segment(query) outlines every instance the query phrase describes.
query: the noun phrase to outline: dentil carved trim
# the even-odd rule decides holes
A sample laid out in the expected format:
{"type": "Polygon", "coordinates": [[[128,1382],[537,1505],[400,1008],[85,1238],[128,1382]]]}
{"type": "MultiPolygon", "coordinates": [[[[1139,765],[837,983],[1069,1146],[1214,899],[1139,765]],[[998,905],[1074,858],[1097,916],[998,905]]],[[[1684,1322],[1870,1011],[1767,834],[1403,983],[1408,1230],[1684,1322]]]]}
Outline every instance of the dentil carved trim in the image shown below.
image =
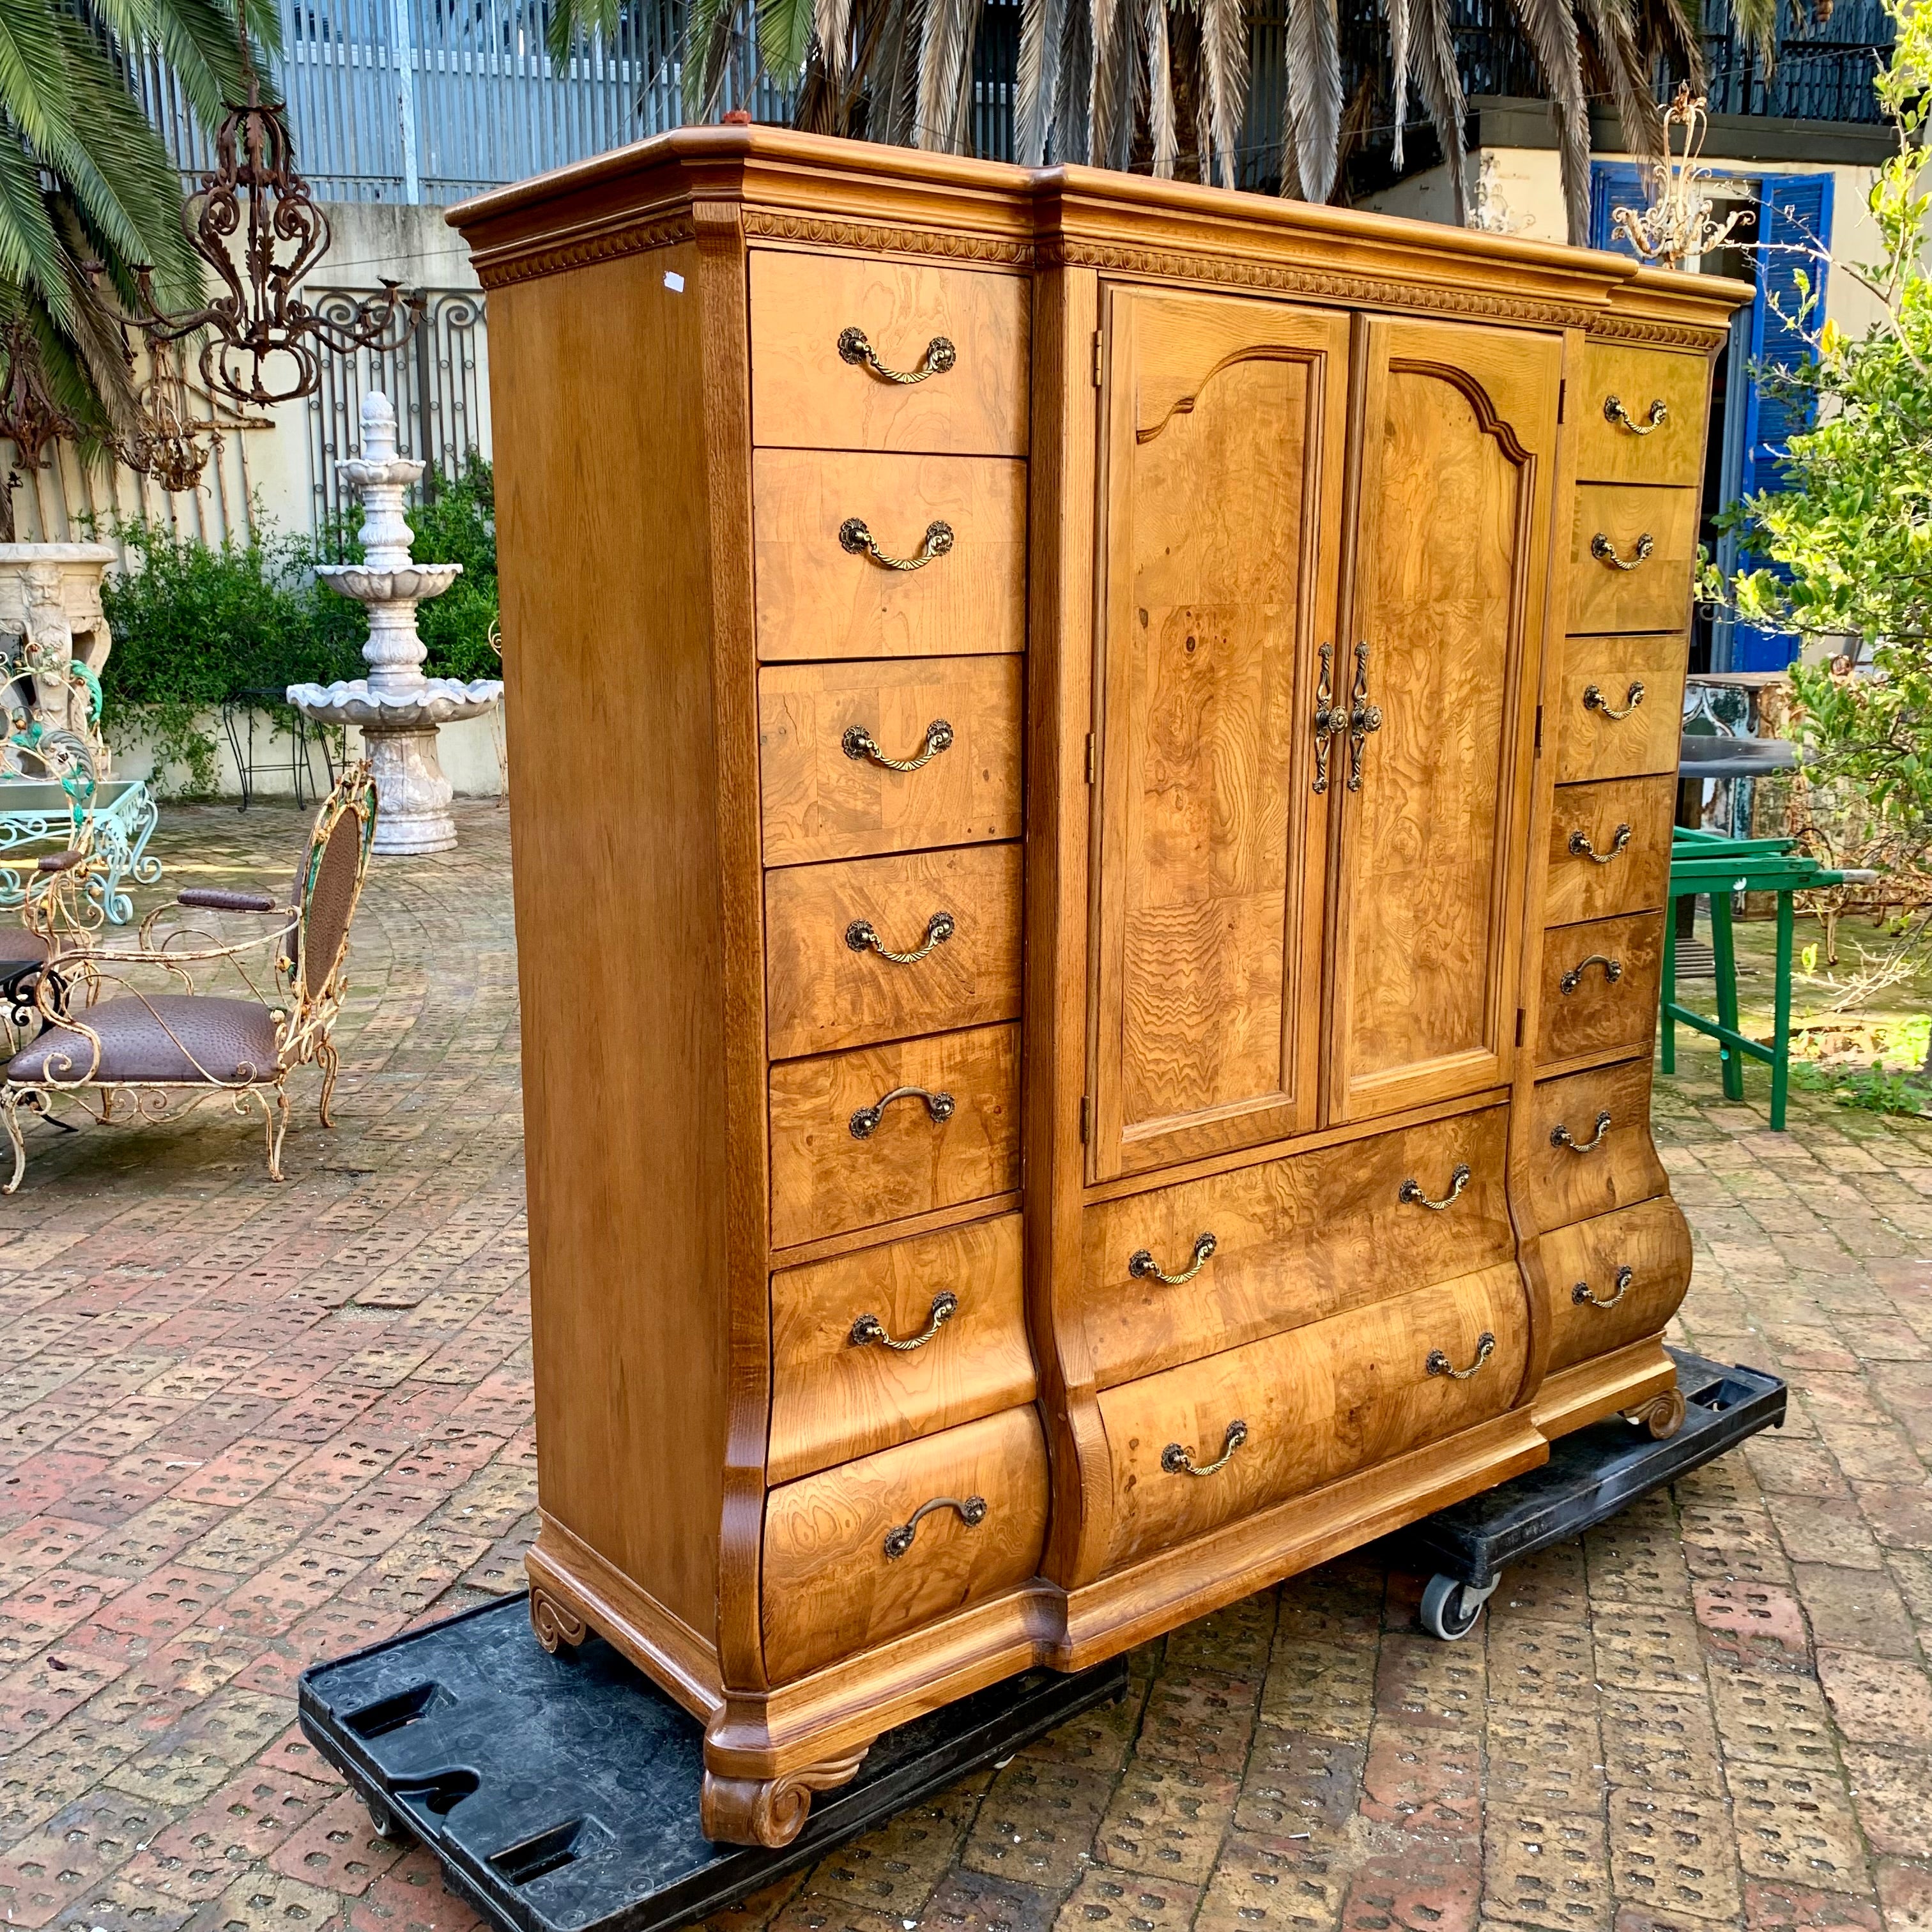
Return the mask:
{"type": "Polygon", "coordinates": [[[1621,1412],[1625,1419],[1636,1426],[1646,1428],[1654,1439],[1664,1440],[1675,1435],[1684,1420],[1686,1412],[1686,1400],[1679,1389],[1672,1388],[1646,1402],[1621,1412]]]}
{"type": "Polygon", "coordinates": [[[568,242],[497,256],[484,255],[476,262],[477,272],[486,291],[694,239],[696,229],[688,214],[681,214],[655,221],[629,224],[568,242]]]}
{"type": "Polygon", "coordinates": [[[922,254],[988,263],[1024,267],[1033,265],[1036,251],[1030,243],[943,231],[854,223],[818,217],[785,214],[748,207],[743,220],[746,233],[827,246],[863,248],[876,251],[922,254]]]}
{"type": "Polygon", "coordinates": [[[530,1613],[532,1626],[539,1642],[548,1652],[554,1654],[560,1647],[574,1648],[584,1642],[589,1633],[585,1622],[539,1587],[532,1586],[530,1598],[530,1613]]]}
{"type": "Polygon", "coordinates": [[[1592,338],[1628,341],[1662,348],[1676,348],[1706,353],[1718,346],[1727,338],[1728,329],[1722,326],[1698,326],[1655,321],[1612,314],[1594,315],[1587,326],[1592,338]]]}
{"type": "Polygon", "coordinates": [[[704,1778],[700,1795],[700,1828],[705,1837],[715,1842],[757,1844],[772,1850],[784,1846],[796,1838],[805,1824],[814,1792],[842,1786],[856,1775],[869,1745],[844,1755],[770,1780],[715,1777],[707,1770],[704,1778]]]}

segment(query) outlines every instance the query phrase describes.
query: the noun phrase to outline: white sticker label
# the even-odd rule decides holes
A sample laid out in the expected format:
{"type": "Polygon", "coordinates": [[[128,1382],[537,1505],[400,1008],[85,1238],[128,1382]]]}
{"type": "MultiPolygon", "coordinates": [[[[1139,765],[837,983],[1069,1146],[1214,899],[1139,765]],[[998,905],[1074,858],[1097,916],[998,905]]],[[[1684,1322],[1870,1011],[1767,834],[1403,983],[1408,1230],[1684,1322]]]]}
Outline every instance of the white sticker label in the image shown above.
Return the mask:
{"type": "Polygon", "coordinates": [[[663,278],[664,286],[672,292],[682,292],[685,286],[684,278],[682,275],[673,272],[666,272],[663,278]]]}

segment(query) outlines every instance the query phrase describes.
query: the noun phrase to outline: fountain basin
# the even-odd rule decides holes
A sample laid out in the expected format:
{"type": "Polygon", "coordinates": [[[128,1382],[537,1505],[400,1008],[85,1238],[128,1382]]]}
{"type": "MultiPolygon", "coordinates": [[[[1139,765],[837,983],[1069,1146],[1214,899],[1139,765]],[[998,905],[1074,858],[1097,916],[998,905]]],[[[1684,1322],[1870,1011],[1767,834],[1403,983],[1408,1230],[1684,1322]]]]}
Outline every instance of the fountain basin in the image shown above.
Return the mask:
{"type": "Polygon", "coordinates": [[[287,687],[286,701],[308,717],[323,724],[356,726],[365,730],[398,732],[422,730],[479,715],[500,701],[504,687],[501,681],[425,678],[399,695],[374,690],[366,680],[342,680],[327,686],[304,684],[287,687]]]}
{"type": "Polygon", "coordinates": [[[316,566],[316,576],[338,593],[364,604],[391,603],[432,598],[446,592],[464,569],[460,563],[410,563],[396,568],[378,568],[365,563],[316,566]]]}

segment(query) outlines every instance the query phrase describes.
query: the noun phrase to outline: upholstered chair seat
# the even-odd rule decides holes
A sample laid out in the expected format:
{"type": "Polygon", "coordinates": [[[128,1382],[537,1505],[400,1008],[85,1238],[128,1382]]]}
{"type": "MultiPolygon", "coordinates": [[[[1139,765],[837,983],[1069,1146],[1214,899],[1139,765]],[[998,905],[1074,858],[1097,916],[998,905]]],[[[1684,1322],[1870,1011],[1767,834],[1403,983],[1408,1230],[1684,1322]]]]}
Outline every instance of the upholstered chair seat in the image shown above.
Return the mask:
{"type": "Polygon", "coordinates": [[[8,1080],[25,1082],[85,1082],[110,1084],[212,1082],[227,1086],[275,1081],[279,1073],[274,1012],[255,1001],[198,995],[159,995],[117,998],[98,1003],[79,1016],[87,1031],[55,1029],[44,1033],[13,1058],[5,1070],[8,1080]],[[89,1033],[99,1036],[98,1064],[94,1046],[89,1033]]]}

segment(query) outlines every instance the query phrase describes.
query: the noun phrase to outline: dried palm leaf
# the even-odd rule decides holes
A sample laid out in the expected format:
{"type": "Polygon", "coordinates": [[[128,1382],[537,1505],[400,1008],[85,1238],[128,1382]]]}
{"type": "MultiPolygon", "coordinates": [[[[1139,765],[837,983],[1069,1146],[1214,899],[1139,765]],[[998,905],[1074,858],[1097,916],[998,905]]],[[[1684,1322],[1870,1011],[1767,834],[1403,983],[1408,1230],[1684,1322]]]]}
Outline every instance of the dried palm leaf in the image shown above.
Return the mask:
{"type": "Polygon", "coordinates": [[[1588,240],[1589,201],[1589,128],[1576,21],[1569,0],[1511,0],[1542,74],[1557,140],[1570,241],[1581,246],[1588,240]]]}
{"type": "Polygon", "coordinates": [[[1068,0],[1022,0],[1015,107],[1016,160],[1024,166],[1042,165],[1060,85],[1068,0]]]}
{"type": "Polygon", "coordinates": [[[1237,148],[1246,100],[1249,74],[1247,28],[1241,0],[1201,0],[1202,69],[1214,158],[1222,185],[1232,188],[1237,185],[1237,148]]]}
{"type": "Polygon", "coordinates": [[[919,55],[917,146],[956,154],[964,151],[970,104],[970,60],[982,0],[927,0],[919,55]]]}
{"type": "Polygon", "coordinates": [[[1457,67],[1448,0],[1417,0],[1412,18],[1415,31],[1413,72],[1418,92],[1438,136],[1448,172],[1454,220],[1466,226],[1468,214],[1465,130],[1466,100],[1457,67]]]}
{"type": "Polygon", "coordinates": [[[1404,137],[1412,62],[1413,58],[1410,0],[1386,0],[1389,22],[1391,88],[1394,113],[1392,164],[1399,171],[1404,164],[1404,137]]]}
{"type": "Polygon", "coordinates": [[[1336,178],[1342,99],[1336,0],[1288,0],[1285,37],[1284,151],[1293,148],[1301,199],[1319,203],[1328,200],[1336,178]]]}
{"type": "Polygon", "coordinates": [[[1150,130],[1153,148],[1152,172],[1157,178],[1172,178],[1174,176],[1179,148],[1168,28],[1168,0],[1148,0],[1146,30],[1150,130]]]}
{"type": "Polygon", "coordinates": [[[1625,148],[1646,152],[1657,147],[1661,137],[1662,116],[1649,84],[1648,66],[1638,37],[1636,0],[1580,0],[1582,20],[1610,94],[1618,110],[1625,148]]]}

